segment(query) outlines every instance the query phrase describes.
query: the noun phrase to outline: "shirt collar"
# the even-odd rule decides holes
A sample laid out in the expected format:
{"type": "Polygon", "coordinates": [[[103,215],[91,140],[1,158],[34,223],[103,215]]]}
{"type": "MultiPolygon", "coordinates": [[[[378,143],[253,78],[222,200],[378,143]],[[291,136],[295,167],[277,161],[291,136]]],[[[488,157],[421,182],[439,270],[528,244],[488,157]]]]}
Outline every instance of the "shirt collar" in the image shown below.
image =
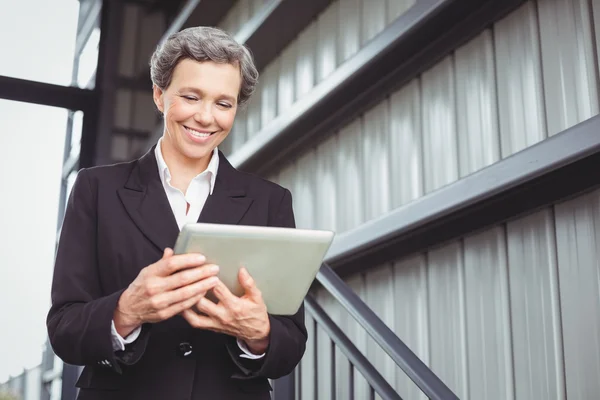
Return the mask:
{"type": "MultiPolygon", "coordinates": [[[[162,136],[158,141],[158,142],[155,148],[155,156],[157,161],[159,176],[164,187],[165,182],[170,182],[171,175],[167,165],[163,157],[161,149],[162,136]]],[[[196,179],[202,175],[202,174],[207,173],[210,175],[210,194],[212,195],[216,181],[216,177],[219,165],[219,155],[218,148],[215,148],[211,157],[211,159],[205,171],[193,178],[196,179]]]]}

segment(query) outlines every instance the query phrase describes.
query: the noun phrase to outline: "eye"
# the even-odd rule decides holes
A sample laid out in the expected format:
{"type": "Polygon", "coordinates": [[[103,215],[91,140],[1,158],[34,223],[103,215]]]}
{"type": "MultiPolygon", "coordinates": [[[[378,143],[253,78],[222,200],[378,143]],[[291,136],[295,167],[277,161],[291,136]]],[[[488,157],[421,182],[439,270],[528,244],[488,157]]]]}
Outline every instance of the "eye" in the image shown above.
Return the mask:
{"type": "Polygon", "coordinates": [[[182,95],[181,97],[189,101],[198,101],[198,98],[197,98],[193,96],[182,95]]]}
{"type": "Polygon", "coordinates": [[[224,108],[231,109],[232,107],[232,105],[228,103],[222,102],[220,102],[216,104],[220,105],[219,106],[224,108]]]}

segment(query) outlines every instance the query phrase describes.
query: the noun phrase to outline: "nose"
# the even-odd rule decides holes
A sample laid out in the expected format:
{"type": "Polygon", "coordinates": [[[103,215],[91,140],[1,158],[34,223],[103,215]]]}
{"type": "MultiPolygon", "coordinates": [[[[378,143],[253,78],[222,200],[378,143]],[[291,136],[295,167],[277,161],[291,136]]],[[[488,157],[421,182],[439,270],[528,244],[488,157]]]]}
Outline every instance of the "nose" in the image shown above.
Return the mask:
{"type": "Polygon", "coordinates": [[[208,126],[212,124],[213,118],[212,109],[210,104],[206,103],[203,103],[199,105],[197,110],[193,118],[200,124],[204,126],[208,126]]]}

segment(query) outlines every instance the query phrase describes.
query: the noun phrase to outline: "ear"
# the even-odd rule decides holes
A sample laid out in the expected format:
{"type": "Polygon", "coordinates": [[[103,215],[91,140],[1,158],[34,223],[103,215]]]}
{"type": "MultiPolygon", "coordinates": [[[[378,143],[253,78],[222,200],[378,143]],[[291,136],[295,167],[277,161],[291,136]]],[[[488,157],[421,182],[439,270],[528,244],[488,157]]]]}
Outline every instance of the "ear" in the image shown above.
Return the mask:
{"type": "Polygon", "coordinates": [[[164,93],[158,86],[154,85],[153,86],[153,99],[155,104],[160,112],[164,114],[164,108],[163,93],[164,93]]]}

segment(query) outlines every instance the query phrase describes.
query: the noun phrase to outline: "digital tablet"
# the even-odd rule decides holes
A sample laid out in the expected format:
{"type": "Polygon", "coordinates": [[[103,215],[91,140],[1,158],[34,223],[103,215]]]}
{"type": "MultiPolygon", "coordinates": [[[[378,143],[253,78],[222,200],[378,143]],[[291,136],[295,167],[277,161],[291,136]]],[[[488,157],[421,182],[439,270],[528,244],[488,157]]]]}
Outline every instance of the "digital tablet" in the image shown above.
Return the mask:
{"type": "MultiPolygon", "coordinates": [[[[261,292],[269,313],[276,315],[291,315],[296,313],[315,278],[334,237],[334,233],[330,231],[269,227],[198,223],[184,225],[178,237],[174,250],[174,254],[201,253],[207,258],[207,262],[220,266],[219,278],[235,295],[241,296],[245,293],[238,280],[239,270],[242,266],[246,268],[255,281],[258,288],[261,292]]],[[[210,292],[206,296],[216,301],[210,292]]]]}

